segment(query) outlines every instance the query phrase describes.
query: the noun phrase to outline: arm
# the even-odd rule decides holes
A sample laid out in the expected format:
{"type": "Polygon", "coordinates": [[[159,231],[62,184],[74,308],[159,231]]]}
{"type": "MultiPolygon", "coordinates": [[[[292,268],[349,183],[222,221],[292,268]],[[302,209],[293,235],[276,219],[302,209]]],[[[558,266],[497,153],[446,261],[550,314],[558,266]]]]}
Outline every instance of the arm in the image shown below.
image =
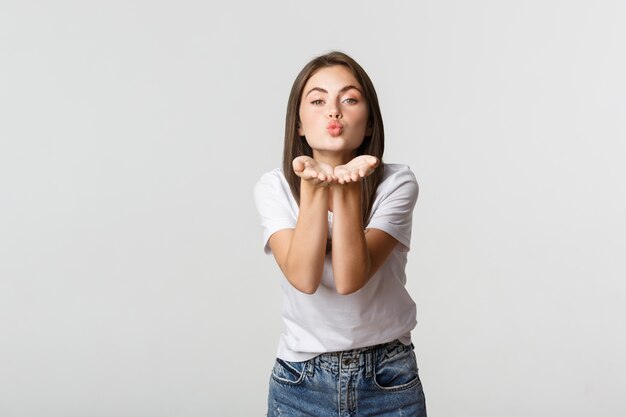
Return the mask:
{"type": "Polygon", "coordinates": [[[316,291],[321,281],[326,250],[328,227],[329,185],[336,178],[328,172],[330,167],[318,164],[313,159],[306,157],[299,157],[294,160],[294,170],[301,178],[300,201],[299,213],[295,229],[284,229],[277,232],[270,237],[269,244],[277,262],[283,273],[292,286],[303,293],[312,294],[316,291]]]}
{"type": "Polygon", "coordinates": [[[350,294],[362,288],[387,259],[398,242],[394,237],[378,229],[369,229],[364,231],[361,224],[361,182],[352,182],[347,184],[333,187],[333,201],[334,219],[332,243],[333,272],[337,291],[341,294],[350,294]]]}
{"type": "Polygon", "coordinates": [[[274,234],[270,238],[269,243],[276,260],[284,275],[293,286],[300,291],[312,295],[317,289],[321,281],[327,241],[328,221],[328,209],[329,189],[310,185],[307,181],[301,180],[300,211],[295,229],[284,229],[274,234]]]}

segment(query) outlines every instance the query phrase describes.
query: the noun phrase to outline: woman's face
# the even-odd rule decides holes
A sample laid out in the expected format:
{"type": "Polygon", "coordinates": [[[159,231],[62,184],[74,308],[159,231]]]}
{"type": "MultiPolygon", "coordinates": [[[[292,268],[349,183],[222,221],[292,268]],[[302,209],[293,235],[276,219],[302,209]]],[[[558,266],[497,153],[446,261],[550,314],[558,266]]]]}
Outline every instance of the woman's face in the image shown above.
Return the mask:
{"type": "Polygon", "coordinates": [[[306,83],[302,93],[299,114],[301,123],[298,129],[298,135],[306,137],[307,142],[314,152],[314,158],[319,153],[348,154],[354,156],[354,152],[361,144],[366,136],[371,134],[371,129],[368,129],[368,106],[362,92],[362,87],[346,67],[339,65],[321,68],[312,75],[306,83]]]}

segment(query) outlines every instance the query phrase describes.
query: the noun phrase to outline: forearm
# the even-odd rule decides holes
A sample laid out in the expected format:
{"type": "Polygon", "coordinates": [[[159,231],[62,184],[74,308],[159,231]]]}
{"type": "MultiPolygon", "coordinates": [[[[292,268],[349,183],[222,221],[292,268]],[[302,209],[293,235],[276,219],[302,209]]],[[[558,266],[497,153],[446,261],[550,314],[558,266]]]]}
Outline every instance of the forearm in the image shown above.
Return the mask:
{"type": "Polygon", "coordinates": [[[328,234],[328,218],[329,188],[312,185],[302,179],[301,183],[299,215],[289,247],[285,264],[285,276],[295,288],[303,292],[311,294],[316,291],[321,281],[324,264],[328,234]]]}
{"type": "Polygon", "coordinates": [[[369,276],[370,260],[362,223],[361,206],[362,195],[360,182],[343,185],[333,186],[333,214],[332,255],[332,263],[336,289],[341,294],[349,294],[356,291],[365,285],[369,276]]]}

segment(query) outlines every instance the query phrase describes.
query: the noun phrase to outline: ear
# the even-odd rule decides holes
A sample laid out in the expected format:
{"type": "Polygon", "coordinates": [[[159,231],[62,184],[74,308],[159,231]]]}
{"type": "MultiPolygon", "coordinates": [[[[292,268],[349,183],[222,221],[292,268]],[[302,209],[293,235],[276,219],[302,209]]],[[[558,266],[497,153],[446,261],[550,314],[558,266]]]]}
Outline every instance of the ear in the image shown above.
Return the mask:
{"type": "Polygon", "coordinates": [[[297,121],[297,131],[299,136],[304,136],[304,132],[301,126],[301,125],[300,121],[297,121]]]}

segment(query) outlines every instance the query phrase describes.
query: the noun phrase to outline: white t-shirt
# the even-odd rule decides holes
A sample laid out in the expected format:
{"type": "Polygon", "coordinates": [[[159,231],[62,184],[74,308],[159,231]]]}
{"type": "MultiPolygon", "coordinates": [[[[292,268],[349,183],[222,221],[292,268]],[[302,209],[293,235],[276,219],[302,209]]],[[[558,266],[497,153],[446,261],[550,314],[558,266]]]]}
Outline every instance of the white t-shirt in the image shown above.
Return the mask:
{"type": "MultiPolygon", "coordinates": [[[[278,344],[277,357],[289,361],[305,361],[323,353],[347,350],[389,342],[398,339],[406,345],[411,343],[410,331],[416,326],[416,305],[405,288],[406,278],[405,269],[410,242],[412,223],[412,214],[418,195],[418,185],[415,177],[408,166],[399,164],[385,164],[383,179],[377,189],[369,223],[366,227],[379,229],[391,235],[399,242],[387,260],[362,288],[352,294],[340,295],[335,289],[330,252],[326,254],[321,285],[314,294],[306,294],[293,287],[281,272],[279,276],[283,294],[282,316],[285,327],[278,344]]],[[[268,242],[271,235],[279,230],[296,226],[299,209],[281,169],[277,168],[263,175],[256,185],[254,191],[255,202],[261,218],[265,254],[272,254],[268,242]]],[[[329,236],[332,236],[332,212],[329,211],[329,236]]]]}

